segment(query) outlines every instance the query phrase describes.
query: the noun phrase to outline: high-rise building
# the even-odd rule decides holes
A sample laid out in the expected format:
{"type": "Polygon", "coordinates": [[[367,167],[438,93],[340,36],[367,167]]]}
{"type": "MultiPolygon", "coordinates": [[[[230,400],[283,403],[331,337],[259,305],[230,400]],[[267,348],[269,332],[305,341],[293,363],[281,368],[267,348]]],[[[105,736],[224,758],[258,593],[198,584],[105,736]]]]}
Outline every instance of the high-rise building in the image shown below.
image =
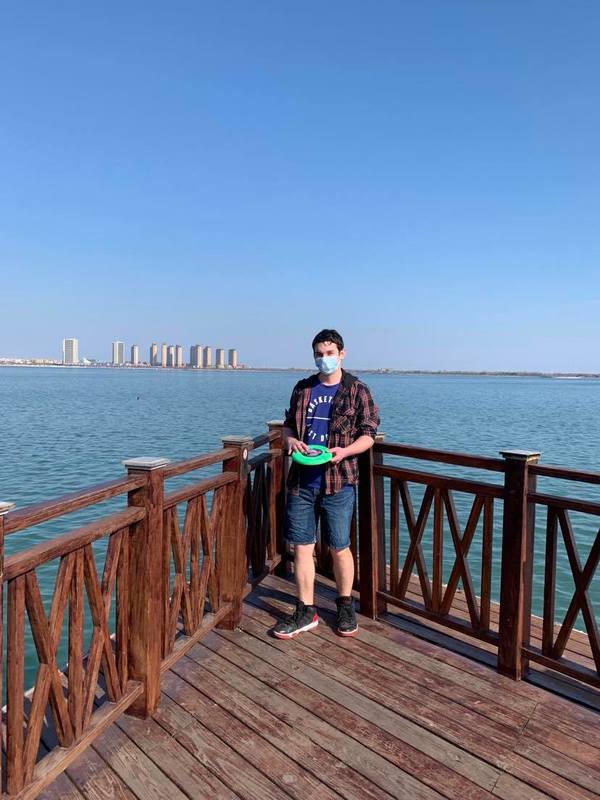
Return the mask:
{"type": "Polygon", "coordinates": [[[169,345],[167,349],[167,367],[175,367],[175,348],[173,345],[169,345]]]}
{"type": "Polygon", "coordinates": [[[156,343],[152,343],[150,347],[149,359],[151,366],[157,366],[158,360],[158,348],[156,343]]]}
{"type": "Polygon", "coordinates": [[[162,343],[161,348],[161,367],[165,367],[167,366],[168,358],[168,349],[166,343],[162,343]]]}
{"type": "Polygon", "coordinates": [[[229,367],[236,369],[238,365],[238,355],[236,349],[229,349],[228,354],[228,363],[229,367]]]}
{"type": "Polygon", "coordinates": [[[79,363],[78,343],[78,339],[71,338],[69,339],[63,339],[62,354],[63,352],[63,364],[70,365],[79,363]]]}
{"type": "Polygon", "coordinates": [[[205,368],[212,367],[212,348],[208,346],[204,348],[203,360],[203,364],[205,368]]]}
{"type": "Polygon", "coordinates": [[[221,369],[225,368],[225,353],[224,348],[217,348],[215,352],[215,364],[216,368],[221,369]]]}
{"type": "Polygon", "coordinates": [[[112,365],[122,365],[124,362],[124,343],[120,341],[116,341],[112,343],[112,365]]]}
{"type": "Polygon", "coordinates": [[[176,345],[175,352],[175,366],[180,367],[184,367],[183,345],[176,345]]]}
{"type": "Polygon", "coordinates": [[[203,354],[203,347],[200,345],[192,345],[190,349],[190,361],[189,363],[192,368],[202,368],[203,364],[202,358],[203,354]]]}
{"type": "Polygon", "coordinates": [[[139,365],[139,346],[135,344],[131,346],[131,363],[134,367],[139,365]]]}

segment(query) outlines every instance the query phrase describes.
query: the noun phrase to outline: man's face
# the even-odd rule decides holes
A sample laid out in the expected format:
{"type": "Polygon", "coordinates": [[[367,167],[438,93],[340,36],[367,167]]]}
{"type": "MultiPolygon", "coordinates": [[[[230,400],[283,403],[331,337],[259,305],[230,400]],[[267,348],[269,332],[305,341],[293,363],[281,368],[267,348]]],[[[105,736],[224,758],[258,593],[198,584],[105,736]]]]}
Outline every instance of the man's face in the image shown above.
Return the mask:
{"type": "Polygon", "coordinates": [[[331,342],[320,342],[315,345],[314,352],[314,359],[326,356],[336,356],[342,359],[345,357],[345,349],[339,350],[338,346],[331,342]]]}

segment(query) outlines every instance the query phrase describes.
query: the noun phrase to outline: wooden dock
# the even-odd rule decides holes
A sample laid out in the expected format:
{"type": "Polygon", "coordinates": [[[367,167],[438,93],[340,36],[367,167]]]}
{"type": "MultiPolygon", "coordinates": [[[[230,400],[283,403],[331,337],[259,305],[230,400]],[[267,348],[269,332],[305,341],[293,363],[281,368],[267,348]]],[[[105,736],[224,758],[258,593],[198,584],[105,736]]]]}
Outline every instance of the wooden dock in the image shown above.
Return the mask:
{"type": "Polygon", "coordinates": [[[357,567],[356,594],[361,609],[360,636],[346,641],[333,633],[334,587],[330,579],[331,555],[319,538],[316,550],[321,626],[296,640],[282,642],[269,634],[276,620],[294,604],[295,588],[287,576],[293,559],[283,541],[286,465],[279,422],[270,422],[268,432],[255,437],[225,436],[222,449],[177,462],[151,458],[131,459],[127,476],[19,510],[0,505],[0,568],[6,624],[4,652],[6,699],[2,730],[2,797],[29,800],[40,797],[64,800],[222,798],[401,800],[503,798],[507,800],[600,800],[600,633],[594,601],[600,562],[600,530],[585,555],[577,538],[578,514],[600,518],[600,502],[538,491],[537,478],[564,482],[571,496],[579,485],[600,486],[600,474],[540,464],[536,453],[509,450],[499,459],[382,442],[361,456],[357,506],[351,528],[351,546],[357,567]],[[3,557],[4,540],[47,522],[119,497],[122,509],[3,557]],[[544,543],[542,617],[531,616],[535,542],[544,543]],[[563,546],[575,587],[567,607],[556,608],[556,581],[563,546]],[[440,464],[463,469],[462,477],[439,473],[440,464]],[[41,586],[55,573],[52,597],[42,596],[41,586]],[[474,469],[496,475],[492,482],[469,477],[474,469]],[[424,462],[437,464],[434,472],[413,468],[424,462]],[[37,672],[31,686],[31,661],[37,659],[37,672]],[[457,502],[469,513],[461,523],[457,502]],[[586,630],[575,629],[580,616],[586,630]]]}
{"type": "Polygon", "coordinates": [[[297,800],[345,798],[349,800],[411,800],[503,798],[507,800],[589,800],[600,797],[600,727],[597,712],[526,681],[515,682],[478,661],[409,633],[392,623],[360,617],[360,635],[355,639],[342,639],[333,632],[334,593],[327,581],[320,581],[317,600],[321,621],[319,628],[292,641],[279,641],[268,633],[277,618],[293,604],[294,586],[288,581],[270,576],[247,597],[239,629],[211,631],[163,676],[160,706],[151,721],[121,716],[39,796],[48,800],[128,798],[142,800],[182,800],[188,798],[297,800]]]}

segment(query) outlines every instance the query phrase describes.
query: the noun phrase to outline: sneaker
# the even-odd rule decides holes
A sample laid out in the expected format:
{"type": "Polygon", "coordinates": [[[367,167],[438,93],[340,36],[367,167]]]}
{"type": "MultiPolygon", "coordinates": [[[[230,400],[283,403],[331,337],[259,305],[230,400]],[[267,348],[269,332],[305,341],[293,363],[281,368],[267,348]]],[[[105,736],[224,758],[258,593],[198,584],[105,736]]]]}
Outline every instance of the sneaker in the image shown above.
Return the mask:
{"type": "Polygon", "coordinates": [[[358,630],[358,626],[354,604],[354,599],[351,597],[336,597],[337,613],[337,618],[336,633],[341,636],[355,636],[358,630]]]}
{"type": "Polygon", "coordinates": [[[296,608],[294,612],[276,625],[273,631],[274,636],[281,639],[290,639],[305,631],[315,628],[318,624],[318,616],[314,605],[306,605],[300,601],[297,601],[296,608]]]}

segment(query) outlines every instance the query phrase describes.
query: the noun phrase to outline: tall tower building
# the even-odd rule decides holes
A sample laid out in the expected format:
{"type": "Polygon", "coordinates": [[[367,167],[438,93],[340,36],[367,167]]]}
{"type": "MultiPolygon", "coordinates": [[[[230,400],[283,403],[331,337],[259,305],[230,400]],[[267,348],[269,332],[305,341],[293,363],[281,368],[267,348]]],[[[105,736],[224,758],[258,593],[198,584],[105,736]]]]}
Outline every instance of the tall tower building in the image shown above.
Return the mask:
{"type": "Polygon", "coordinates": [[[168,349],[166,343],[161,344],[161,367],[165,367],[167,366],[168,356],[168,349]]]}
{"type": "Polygon", "coordinates": [[[79,363],[78,343],[78,339],[71,338],[69,339],[63,339],[62,354],[63,352],[63,364],[70,365],[79,363]]]}
{"type": "Polygon", "coordinates": [[[169,345],[167,351],[167,367],[175,367],[175,348],[173,345],[169,345]]]}
{"type": "Polygon", "coordinates": [[[228,363],[229,367],[236,369],[238,365],[238,355],[236,349],[229,349],[228,354],[228,363]]]}
{"type": "Polygon", "coordinates": [[[124,362],[124,343],[120,341],[116,341],[112,343],[112,365],[122,365],[124,362]]]}
{"type": "Polygon", "coordinates": [[[131,363],[134,367],[139,365],[139,346],[135,344],[131,346],[131,363]]]}
{"type": "Polygon", "coordinates": [[[158,348],[156,343],[152,343],[150,347],[149,359],[151,366],[157,366],[158,360],[158,348]]]}
{"type": "Polygon", "coordinates": [[[217,348],[215,355],[215,364],[216,368],[221,369],[225,368],[225,352],[223,348],[217,348]]]}
{"type": "Polygon", "coordinates": [[[184,367],[183,345],[176,345],[175,352],[175,366],[180,367],[184,367]]]}
{"type": "Polygon", "coordinates": [[[212,367],[212,348],[208,346],[204,348],[203,362],[204,368],[208,368],[212,367]]]}
{"type": "Polygon", "coordinates": [[[203,347],[200,345],[192,345],[190,349],[190,366],[193,368],[202,368],[203,364],[202,358],[203,354],[203,347]]]}

